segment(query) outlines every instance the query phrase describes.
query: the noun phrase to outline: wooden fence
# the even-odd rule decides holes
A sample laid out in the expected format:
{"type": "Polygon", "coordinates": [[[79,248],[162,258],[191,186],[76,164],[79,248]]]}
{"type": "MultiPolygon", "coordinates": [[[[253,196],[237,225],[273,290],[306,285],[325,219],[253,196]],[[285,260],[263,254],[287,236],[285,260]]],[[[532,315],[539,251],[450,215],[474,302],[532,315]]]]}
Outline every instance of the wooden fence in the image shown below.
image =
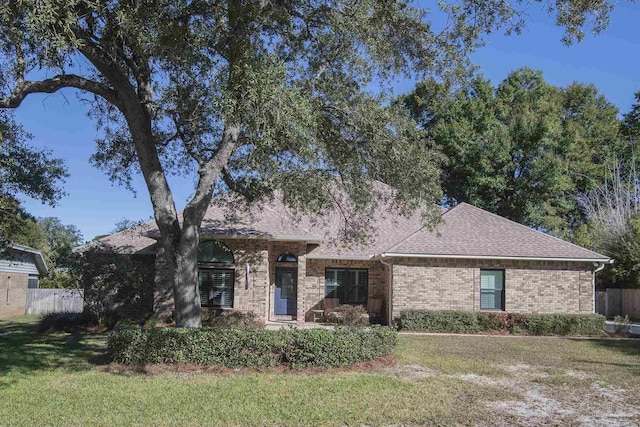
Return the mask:
{"type": "Polygon", "coordinates": [[[607,288],[606,291],[596,292],[596,312],[605,315],[608,319],[618,315],[623,316],[628,315],[633,319],[640,319],[640,290],[632,289],[607,288]]]}
{"type": "Polygon", "coordinates": [[[79,313],[83,311],[84,302],[83,299],[83,290],[73,289],[28,289],[26,301],[26,314],[43,314],[55,312],[74,312],[79,313]]]}

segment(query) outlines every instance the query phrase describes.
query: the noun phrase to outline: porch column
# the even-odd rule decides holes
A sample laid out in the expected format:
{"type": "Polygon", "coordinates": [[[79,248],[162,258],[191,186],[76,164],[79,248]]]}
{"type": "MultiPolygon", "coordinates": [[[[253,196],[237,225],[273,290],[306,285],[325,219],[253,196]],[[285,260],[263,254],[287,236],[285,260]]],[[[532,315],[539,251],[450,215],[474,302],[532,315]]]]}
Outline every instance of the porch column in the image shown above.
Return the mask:
{"type": "Polygon", "coordinates": [[[305,302],[306,298],[306,250],[307,244],[304,242],[299,244],[298,251],[298,266],[297,273],[298,271],[297,308],[297,317],[296,315],[297,325],[300,327],[304,326],[306,314],[306,306],[305,302]]]}

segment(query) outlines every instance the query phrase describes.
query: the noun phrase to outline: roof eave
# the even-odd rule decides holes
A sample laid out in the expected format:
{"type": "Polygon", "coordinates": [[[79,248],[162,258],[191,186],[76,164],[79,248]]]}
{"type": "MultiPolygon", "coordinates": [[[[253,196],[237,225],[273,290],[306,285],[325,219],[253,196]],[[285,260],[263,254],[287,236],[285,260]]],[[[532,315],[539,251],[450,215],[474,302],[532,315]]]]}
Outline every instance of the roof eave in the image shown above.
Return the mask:
{"type": "Polygon", "coordinates": [[[307,255],[306,260],[341,260],[362,261],[367,261],[375,259],[375,255],[323,255],[319,254],[317,255],[307,255]]]}
{"type": "Polygon", "coordinates": [[[41,251],[27,246],[16,244],[12,244],[8,246],[12,248],[12,249],[33,254],[35,260],[36,266],[38,270],[41,275],[48,275],[48,268],[44,257],[41,251]]]}
{"type": "Polygon", "coordinates": [[[382,257],[399,257],[422,258],[442,258],[465,259],[486,259],[509,260],[547,261],[566,262],[593,262],[613,264],[614,260],[606,257],[598,258],[585,258],[557,257],[543,257],[521,256],[509,256],[487,255],[471,255],[449,254],[431,254],[409,253],[386,252],[381,254],[382,257]]]}

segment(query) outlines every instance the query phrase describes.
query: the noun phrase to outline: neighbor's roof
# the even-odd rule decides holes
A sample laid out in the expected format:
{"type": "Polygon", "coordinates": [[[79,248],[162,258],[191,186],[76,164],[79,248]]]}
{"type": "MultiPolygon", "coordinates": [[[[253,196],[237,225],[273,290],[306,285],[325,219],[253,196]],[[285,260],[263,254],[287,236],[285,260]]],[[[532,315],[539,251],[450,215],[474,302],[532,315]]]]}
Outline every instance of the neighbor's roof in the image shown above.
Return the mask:
{"type": "Polygon", "coordinates": [[[396,245],[385,250],[384,256],[415,256],[440,257],[522,259],[557,259],[595,261],[609,261],[608,257],[578,246],[465,203],[461,203],[444,214],[442,224],[434,231],[422,228],[396,245]]]}
{"type": "Polygon", "coordinates": [[[33,257],[37,270],[40,275],[44,275],[48,274],[48,269],[42,252],[34,248],[29,247],[24,245],[16,244],[9,244],[8,247],[16,251],[31,254],[33,257]]]}
{"type": "MultiPolygon", "coordinates": [[[[287,241],[302,241],[314,245],[307,258],[332,259],[369,259],[382,255],[391,257],[398,256],[450,257],[469,258],[525,258],[559,260],[609,261],[607,257],[519,224],[465,203],[460,204],[448,211],[443,210],[442,222],[434,232],[425,227],[419,211],[408,217],[399,215],[390,204],[383,202],[368,219],[369,239],[362,243],[345,244],[340,237],[344,219],[337,210],[322,217],[296,214],[286,207],[280,198],[276,197],[272,201],[246,205],[235,199],[226,199],[226,203],[212,202],[206,214],[201,227],[203,235],[226,239],[242,238],[287,241]]],[[[155,245],[160,233],[153,221],[135,228],[108,236],[84,246],[92,246],[124,253],[150,254],[155,252],[155,245]]]]}

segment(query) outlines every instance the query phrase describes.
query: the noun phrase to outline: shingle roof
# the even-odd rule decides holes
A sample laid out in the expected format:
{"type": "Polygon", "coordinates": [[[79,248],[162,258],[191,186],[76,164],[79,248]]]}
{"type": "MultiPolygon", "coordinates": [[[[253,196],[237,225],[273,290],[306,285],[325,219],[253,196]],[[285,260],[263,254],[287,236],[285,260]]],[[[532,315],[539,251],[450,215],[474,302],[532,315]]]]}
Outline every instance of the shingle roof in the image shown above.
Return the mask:
{"type": "Polygon", "coordinates": [[[385,250],[386,254],[446,255],[459,257],[540,258],[555,258],[597,260],[607,260],[608,257],[562,240],[465,203],[461,203],[444,214],[443,221],[437,229],[433,231],[423,227],[396,245],[385,250]]]}
{"type": "MultiPolygon", "coordinates": [[[[340,237],[343,219],[337,211],[322,217],[295,214],[277,197],[271,201],[247,206],[231,201],[233,208],[219,202],[212,202],[202,223],[202,234],[226,238],[241,238],[306,241],[318,245],[309,252],[309,258],[338,258],[367,259],[383,254],[447,255],[463,257],[519,257],[603,260],[607,257],[529,228],[465,203],[460,204],[442,214],[443,221],[434,232],[426,228],[419,211],[408,217],[397,215],[390,205],[382,203],[368,221],[371,236],[366,242],[346,244],[340,237]]],[[[90,245],[125,253],[154,253],[158,231],[154,222],[149,222],[138,227],[100,239],[90,245]]]]}

